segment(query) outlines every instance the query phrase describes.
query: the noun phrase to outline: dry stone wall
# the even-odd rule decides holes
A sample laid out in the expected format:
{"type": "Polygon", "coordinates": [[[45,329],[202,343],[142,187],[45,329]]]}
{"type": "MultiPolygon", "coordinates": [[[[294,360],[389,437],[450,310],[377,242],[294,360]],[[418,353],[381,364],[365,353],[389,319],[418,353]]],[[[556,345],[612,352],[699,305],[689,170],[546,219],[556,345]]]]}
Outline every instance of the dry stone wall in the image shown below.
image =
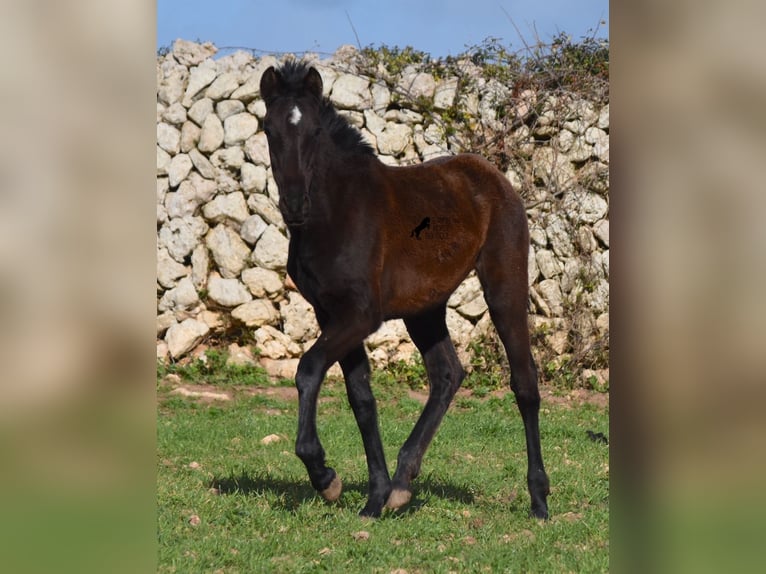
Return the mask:
{"type": "MultiPolygon", "coordinates": [[[[289,235],[278,208],[278,192],[271,170],[266,138],[261,129],[265,106],[259,95],[259,77],[268,66],[279,63],[273,56],[255,57],[243,51],[215,59],[216,47],[178,40],[169,52],[157,58],[157,355],[161,360],[176,360],[194,352],[204,341],[226,342],[226,333],[249,333],[256,359],[275,376],[293,376],[298,358],[319,334],[311,308],[295,289],[285,271],[289,235]]],[[[394,165],[412,164],[442,155],[474,150],[470,141],[439,118],[442,111],[459,109],[470,118],[477,133],[501,133],[514,158],[505,172],[527,201],[531,235],[529,276],[531,324],[538,361],[584,359],[591,350],[608,355],[609,257],[609,106],[571,96],[542,96],[529,89],[510,98],[509,87],[481,76],[481,70],[465,61],[465,78],[435,77],[413,65],[393,77],[381,67],[371,75],[355,49],[345,46],[328,59],[311,58],[323,77],[325,94],[377,149],[381,161],[394,165]],[[501,119],[516,118],[510,130],[501,119]],[[424,101],[431,113],[422,114],[424,101]]],[[[471,341],[487,341],[494,335],[477,278],[472,273],[449,299],[447,322],[462,359],[470,364],[471,341]]],[[[366,341],[373,365],[382,366],[396,360],[410,360],[416,352],[401,321],[388,321],[366,341]]],[[[604,360],[595,362],[582,376],[609,379],[604,360]]],[[[231,350],[238,356],[253,357],[249,350],[235,345],[231,350]]]]}

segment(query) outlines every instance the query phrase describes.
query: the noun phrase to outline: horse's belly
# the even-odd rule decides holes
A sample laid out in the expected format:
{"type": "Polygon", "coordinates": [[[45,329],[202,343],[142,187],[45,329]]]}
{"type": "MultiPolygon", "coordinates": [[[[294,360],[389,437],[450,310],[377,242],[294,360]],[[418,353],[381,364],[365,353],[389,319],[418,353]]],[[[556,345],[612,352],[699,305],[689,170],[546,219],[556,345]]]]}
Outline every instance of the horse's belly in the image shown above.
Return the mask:
{"type": "Polygon", "coordinates": [[[386,287],[383,292],[383,307],[386,318],[401,317],[417,314],[421,311],[446,302],[450,296],[473,267],[475,256],[471,257],[464,249],[439,248],[434,245],[434,250],[426,257],[411,258],[405,256],[399,259],[398,264],[394,263],[394,268],[387,274],[386,287]]]}

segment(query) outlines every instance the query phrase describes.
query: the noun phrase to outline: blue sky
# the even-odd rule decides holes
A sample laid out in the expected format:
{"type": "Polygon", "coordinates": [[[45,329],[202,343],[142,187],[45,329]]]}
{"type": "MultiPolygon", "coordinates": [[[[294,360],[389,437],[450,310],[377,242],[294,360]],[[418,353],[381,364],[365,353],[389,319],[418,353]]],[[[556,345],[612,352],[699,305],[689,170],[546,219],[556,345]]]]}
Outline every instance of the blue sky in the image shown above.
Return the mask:
{"type": "Polygon", "coordinates": [[[511,20],[515,23],[525,40],[531,44],[537,36],[545,43],[559,32],[566,32],[576,41],[598,27],[601,20],[605,21],[598,30],[597,37],[608,38],[609,0],[272,0],[157,0],[157,47],[170,46],[175,39],[211,41],[220,48],[231,46],[274,52],[298,52],[311,51],[332,53],[342,44],[357,44],[354,28],[362,46],[370,45],[411,46],[435,56],[457,55],[488,37],[500,38],[504,44],[521,49],[523,44],[511,20]]]}

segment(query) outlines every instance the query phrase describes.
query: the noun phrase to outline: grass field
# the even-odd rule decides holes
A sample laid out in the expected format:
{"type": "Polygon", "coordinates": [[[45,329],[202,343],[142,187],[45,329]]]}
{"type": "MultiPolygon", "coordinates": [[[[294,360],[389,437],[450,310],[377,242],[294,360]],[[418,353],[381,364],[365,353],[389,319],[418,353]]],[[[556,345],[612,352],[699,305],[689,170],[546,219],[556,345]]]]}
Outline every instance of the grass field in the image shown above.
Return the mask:
{"type": "MultiPolygon", "coordinates": [[[[379,520],[360,519],[357,514],[366,500],[366,467],[361,439],[340,381],[326,381],[320,399],[318,426],[328,460],[343,480],[345,490],[339,501],[329,505],[314,493],[301,462],[293,453],[297,416],[297,398],[291,386],[270,383],[241,371],[211,373],[189,369],[171,384],[162,369],[158,376],[158,527],[160,572],[408,572],[605,572],[609,564],[609,483],[608,446],[588,439],[587,430],[608,434],[608,407],[559,396],[543,404],[541,416],[542,448],[551,482],[550,521],[542,522],[529,518],[523,426],[512,393],[499,390],[460,391],[424,459],[421,475],[413,484],[413,503],[398,512],[387,511],[379,520]],[[228,400],[173,394],[179,386],[188,390],[203,390],[226,396],[228,400]]],[[[378,399],[380,424],[389,467],[393,471],[397,452],[421,411],[424,395],[379,372],[372,387],[378,399]]]]}

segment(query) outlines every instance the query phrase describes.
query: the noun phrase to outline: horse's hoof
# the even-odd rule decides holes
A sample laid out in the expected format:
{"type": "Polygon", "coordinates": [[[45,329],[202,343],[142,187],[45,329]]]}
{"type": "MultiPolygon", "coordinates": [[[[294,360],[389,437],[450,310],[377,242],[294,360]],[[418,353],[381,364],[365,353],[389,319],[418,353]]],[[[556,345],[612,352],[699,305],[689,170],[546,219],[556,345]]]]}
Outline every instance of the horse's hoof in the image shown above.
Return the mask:
{"type": "Polygon", "coordinates": [[[340,479],[336,474],[329,486],[320,493],[323,498],[329,502],[334,502],[339,498],[342,491],[342,483],[340,479]]]}
{"type": "Polygon", "coordinates": [[[380,517],[382,513],[382,509],[376,509],[370,508],[366,506],[366,507],[362,509],[359,513],[360,518],[367,520],[371,520],[376,519],[380,517]]]}
{"type": "Polygon", "coordinates": [[[549,520],[549,514],[547,508],[543,507],[536,507],[538,508],[533,507],[530,511],[530,515],[531,517],[543,520],[549,520]]]}
{"type": "Polygon", "coordinates": [[[400,508],[405,505],[410,501],[412,495],[411,492],[412,491],[400,489],[393,489],[387,501],[386,506],[391,509],[396,509],[400,508]]]}

